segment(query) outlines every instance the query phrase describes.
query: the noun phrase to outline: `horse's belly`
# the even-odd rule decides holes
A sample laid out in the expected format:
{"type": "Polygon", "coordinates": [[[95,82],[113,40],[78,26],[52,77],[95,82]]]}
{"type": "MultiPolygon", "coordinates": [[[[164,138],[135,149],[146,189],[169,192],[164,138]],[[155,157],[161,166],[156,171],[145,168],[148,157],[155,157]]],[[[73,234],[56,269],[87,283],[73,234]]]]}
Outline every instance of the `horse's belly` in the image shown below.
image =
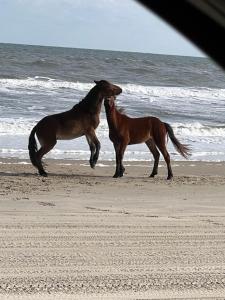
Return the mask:
{"type": "Polygon", "coordinates": [[[69,140],[77,138],[83,136],[83,134],[81,135],[63,135],[57,136],[57,140],[69,140]]]}
{"type": "Polygon", "coordinates": [[[75,131],[77,130],[69,132],[63,131],[61,131],[57,133],[57,140],[68,140],[77,138],[82,136],[85,134],[81,131],[75,131]]]}

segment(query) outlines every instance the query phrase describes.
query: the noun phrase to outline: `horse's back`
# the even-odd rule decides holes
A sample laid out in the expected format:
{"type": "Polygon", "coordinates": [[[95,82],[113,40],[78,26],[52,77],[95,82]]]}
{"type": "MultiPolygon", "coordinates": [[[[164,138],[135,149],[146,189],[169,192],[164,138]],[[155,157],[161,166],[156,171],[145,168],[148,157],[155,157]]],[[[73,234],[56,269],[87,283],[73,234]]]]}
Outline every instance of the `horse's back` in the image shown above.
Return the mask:
{"type": "Polygon", "coordinates": [[[148,129],[153,127],[151,126],[161,126],[164,124],[159,118],[151,116],[140,117],[136,118],[131,118],[127,116],[126,115],[126,119],[124,119],[125,123],[127,123],[130,128],[136,128],[140,130],[150,130],[148,129]]]}

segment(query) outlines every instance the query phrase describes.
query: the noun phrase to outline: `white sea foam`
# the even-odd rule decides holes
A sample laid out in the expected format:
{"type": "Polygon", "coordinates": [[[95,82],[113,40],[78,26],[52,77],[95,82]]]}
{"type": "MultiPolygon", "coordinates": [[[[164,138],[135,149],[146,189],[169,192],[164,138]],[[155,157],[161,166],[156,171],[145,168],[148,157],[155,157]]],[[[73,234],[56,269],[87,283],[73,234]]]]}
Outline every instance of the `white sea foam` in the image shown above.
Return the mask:
{"type": "Polygon", "coordinates": [[[0,118],[0,136],[9,136],[14,135],[12,136],[28,135],[33,127],[36,123],[36,121],[31,119],[26,119],[20,118],[16,119],[8,118],[0,118]]]}
{"type": "Polygon", "coordinates": [[[0,90],[1,88],[8,89],[18,89],[18,88],[22,89],[26,89],[28,90],[33,89],[40,88],[48,90],[52,90],[56,89],[65,88],[83,91],[87,91],[91,89],[91,88],[95,85],[90,83],[72,82],[64,81],[60,81],[50,78],[45,77],[44,81],[43,78],[44,77],[40,77],[36,76],[35,78],[17,79],[0,79],[0,90]]]}
{"type": "MultiPolygon", "coordinates": [[[[67,150],[55,148],[49,152],[44,158],[57,159],[79,160],[88,161],[84,164],[89,166],[88,162],[90,157],[90,152],[82,150],[67,150]]],[[[219,162],[225,160],[225,151],[207,151],[201,150],[203,151],[199,151],[193,152],[193,155],[189,159],[189,161],[212,161],[219,162]]],[[[138,161],[145,161],[152,164],[153,160],[152,156],[146,148],[146,151],[132,151],[126,150],[124,157],[124,161],[131,161],[129,162],[138,161]]],[[[7,158],[12,158],[29,159],[28,150],[22,149],[4,148],[0,148],[0,157],[7,158]]],[[[114,151],[106,151],[102,150],[99,157],[99,161],[115,161],[115,155],[114,151]]],[[[169,151],[172,161],[184,161],[185,159],[177,153],[172,152],[170,147],[169,151]]],[[[159,160],[163,161],[163,157],[161,155],[159,160]]],[[[99,166],[104,167],[100,164],[99,166]]]]}
{"type": "Polygon", "coordinates": [[[7,162],[3,161],[5,162],[0,161],[0,164],[5,165],[29,165],[32,163],[23,161],[15,162],[7,162]]]}
{"type": "Polygon", "coordinates": [[[185,136],[198,137],[198,136],[203,137],[214,137],[212,138],[219,137],[225,137],[225,125],[220,127],[218,126],[214,126],[204,125],[198,122],[195,122],[191,123],[173,123],[172,126],[174,130],[175,133],[181,136],[185,136]]]}
{"type": "Polygon", "coordinates": [[[176,97],[181,98],[190,99],[188,100],[201,99],[207,101],[208,99],[211,103],[212,99],[221,100],[225,103],[225,89],[206,88],[186,87],[172,87],[150,86],[146,86],[130,84],[125,84],[127,85],[121,85],[122,89],[123,87],[123,92],[129,94],[133,95],[135,94],[148,97],[150,97],[149,99],[156,97],[167,98],[171,98],[176,99],[176,97]]]}
{"type": "MultiPolygon", "coordinates": [[[[176,123],[170,123],[176,135],[184,138],[187,137],[202,137],[200,138],[208,137],[212,137],[213,139],[217,137],[225,137],[225,123],[222,127],[210,125],[212,126],[202,124],[198,122],[188,123],[180,123],[174,122],[176,123]]],[[[20,118],[16,119],[8,118],[0,118],[0,136],[6,135],[4,136],[13,135],[17,136],[24,135],[28,135],[33,127],[37,122],[37,120],[20,118]]],[[[108,138],[108,127],[107,120],[102,116],[99,126],[96,131],[99,138],[108,138]]]]}
{"type": "MultiPolygon", "coordinates": [[[[116,83],[121,86],[123,90],[123,94],[135,96],[141,96],[140,100],[147,97],[150,102],[154,97],[168,98],[183,98],[192,100],[197,99],[201,99],[206,101],[219,100],[223,101],[225,104],[225,89],[208,88],[194,87],[179,87],[151,86],[147,86],[131,84],[124,84],[116,83]]],[[[34,78],[18,79],[0,79],[0,90],[4,89],[4,91],[11,89],[11,91],[17,89],[25,89],[28,91],[32,89],[43,89],[47,90],[66,89],[70,89],[77,90],[85,92],[89,91],[94,85],[94,83],[73,82],[65,81],[60,81],[52,78],[46,77],[35,76],[34,78]]]]}

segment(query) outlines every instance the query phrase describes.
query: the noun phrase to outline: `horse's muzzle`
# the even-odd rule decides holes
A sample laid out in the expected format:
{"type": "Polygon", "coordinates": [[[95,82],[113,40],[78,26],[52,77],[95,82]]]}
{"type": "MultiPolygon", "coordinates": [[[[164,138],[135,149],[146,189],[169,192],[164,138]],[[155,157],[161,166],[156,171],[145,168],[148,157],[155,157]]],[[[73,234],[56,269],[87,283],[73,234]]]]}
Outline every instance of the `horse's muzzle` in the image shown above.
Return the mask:
{"type": "Polygon", "coordinates": [[[118,87],[117,88],[115,91],[115,95],[118,95],[122,93],[122,88],[118,87]]]}

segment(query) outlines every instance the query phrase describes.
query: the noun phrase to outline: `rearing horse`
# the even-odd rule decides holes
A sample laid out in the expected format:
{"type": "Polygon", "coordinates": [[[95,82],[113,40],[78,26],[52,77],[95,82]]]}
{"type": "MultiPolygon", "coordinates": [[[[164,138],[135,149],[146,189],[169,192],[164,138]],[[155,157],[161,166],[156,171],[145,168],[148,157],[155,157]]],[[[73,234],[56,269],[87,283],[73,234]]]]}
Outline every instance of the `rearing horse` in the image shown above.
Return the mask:
{"type": "Polygon", "coordinates": [[[115,96],[104,99],[104,103],[109,130],[109,139],[113,142],[116,154],[116,171],[113,178],[122,177],[125,170],[122,162],[124,153],[127,145],[145,143],[153,155],[154,157],[154,166],[150,177],[154,177],[158,172],[158,166],[160,154],[158,150],[159,149],[163,156],[166,162],[168,171],[167,179],[172,179],[173,175],[170,163],[170,157],[166,147],[166,136],[168,135],[176,149],[183,157],[187,158],[190,154],[189,146],[181,144],[175,136],[172,127],[168,124],[161,121],[157,118],[153,117],[131,118],[121,113],[116,109],[115,102],[115,96]]]}
{"type": "Polygon", "coordinates": [[[30,133],[28,146],[30,159],[32,163],[38,170],[41,176],[48,176],[43,167],[41,159],[47,153],[55,146],[58,140],[65,140],[74,139],[85,135],[91,151],[90,162],[91,168],[94,168],[98,159],[100,148],[100,143],[95,134],[95,130],[98,126],[100,121],[99,117],[101,109],[102,102],[104,98],[120,94],[123,90],[118,86],[114,85],[104,80],[99,81],[94,81],[96,84],[89,92],[84,99],[77,104],[71,109],[61,113],[47,116],[40,120],[30,133]],[[35,138],[35,133],[41,146],[39,150],[37,148],[37,144],[35,138]]]}

